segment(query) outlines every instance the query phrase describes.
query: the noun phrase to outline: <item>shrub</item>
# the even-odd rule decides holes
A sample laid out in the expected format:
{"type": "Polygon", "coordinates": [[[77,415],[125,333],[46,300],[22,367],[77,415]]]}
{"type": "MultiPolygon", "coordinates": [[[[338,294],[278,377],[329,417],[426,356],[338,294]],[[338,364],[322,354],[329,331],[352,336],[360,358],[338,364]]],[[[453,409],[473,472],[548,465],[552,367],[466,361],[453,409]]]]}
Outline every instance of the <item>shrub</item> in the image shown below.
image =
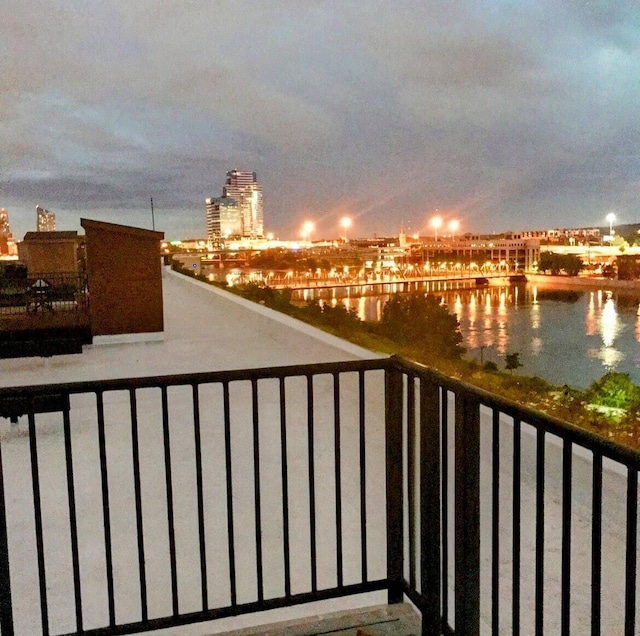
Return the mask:
{"type": "Polygon", "coordinates": [[[585,395],[588,400],[594,404],[607,407],[627,409],[640,407],[640,388],[635,386],[630,378],[629,374],[617,372],[609,372],[591,384],[585,395]]]}
{"type": "Polygon", "coordinates": [[[410,294],[394,294],[385,305],[380,326],[381,333],[402,345],[411,345],[421,354],[427,357],[458,359],[462,356],[465,350],[461,345],[463,339],[456,316],[450,313],[437,296],[417,292],[410,294]]]}

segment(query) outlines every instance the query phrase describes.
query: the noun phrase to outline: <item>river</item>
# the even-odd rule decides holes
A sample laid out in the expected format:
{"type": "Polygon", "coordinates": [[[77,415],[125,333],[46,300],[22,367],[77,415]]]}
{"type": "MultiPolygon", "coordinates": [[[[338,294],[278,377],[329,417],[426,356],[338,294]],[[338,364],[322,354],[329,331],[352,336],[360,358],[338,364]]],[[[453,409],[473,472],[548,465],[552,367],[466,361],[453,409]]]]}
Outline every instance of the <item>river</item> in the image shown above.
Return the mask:
{"type": "MultiPolygon", "coordinates": [[[[609,371],[627,372],[636,384],[640,384],[640,294],[607,290],[605,286],[599,289],[554,290],[529,283],[507,286],[494,286],[470,289],[441,283],[428,290],[440,296],[459,321],[468,357],[483,361],[492,361],[504,369],[504,354],[517,352],[523,365],[519,373],[539,376],[555,384],[583,388],[609,371]]],[[[352,288],[300,292],[298,298],[316,297],[322,302],[342,303],[356,311],[361,319],[379,320],[392,288],[381,294],[369,288],[352,288]]]]}

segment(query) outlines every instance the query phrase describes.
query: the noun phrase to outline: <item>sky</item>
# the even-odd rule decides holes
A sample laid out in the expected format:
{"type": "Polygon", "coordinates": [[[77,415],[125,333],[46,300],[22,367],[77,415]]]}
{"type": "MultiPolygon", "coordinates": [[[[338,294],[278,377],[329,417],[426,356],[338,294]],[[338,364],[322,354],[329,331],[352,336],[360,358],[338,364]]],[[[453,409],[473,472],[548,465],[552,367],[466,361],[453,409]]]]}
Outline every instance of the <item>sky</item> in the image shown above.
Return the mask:
{"type": "Polygon", "coordinates": [[[154,198],[154,226],[169,238],[205,237],[205,198],[220,195],[228,169],[255,170],[264,193],[265,229],[284,239],[297,238],[306,219],[316,222],[315,239],[340,235],[340,218],[353,218],[352,236],[396,235],[402,223],[408,233],[431,233],[430,218],[459,219],[461,232],[494,232],[607,225],[604,219],[612,211],[620,224],[640,222],[640,4],[621,0],[337,0],[46,0],[3,0],[0,8],[0,207],[7,208],[15,237],[35,229],[36,204],[56,213],[58,230],[80,229],[80,217],[151,228],[150,198],[154,198]]]}

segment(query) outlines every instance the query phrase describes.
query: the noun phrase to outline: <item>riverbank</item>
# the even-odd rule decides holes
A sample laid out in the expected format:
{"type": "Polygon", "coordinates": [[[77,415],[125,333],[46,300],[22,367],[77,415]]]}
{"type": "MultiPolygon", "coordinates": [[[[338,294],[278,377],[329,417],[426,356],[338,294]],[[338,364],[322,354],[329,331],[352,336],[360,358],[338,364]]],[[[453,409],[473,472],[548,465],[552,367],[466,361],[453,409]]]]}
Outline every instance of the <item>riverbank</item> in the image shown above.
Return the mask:
{"type": "Polygon", "coordinates": [[[605,287],[612,290],[626,290],[640,294],[640,280],[620,280],[616,279],[573,276],[534,274],[527,273],[526,278],[528,282],[536,285],[567,289],[586,288],[596,289],[605,287]]]}

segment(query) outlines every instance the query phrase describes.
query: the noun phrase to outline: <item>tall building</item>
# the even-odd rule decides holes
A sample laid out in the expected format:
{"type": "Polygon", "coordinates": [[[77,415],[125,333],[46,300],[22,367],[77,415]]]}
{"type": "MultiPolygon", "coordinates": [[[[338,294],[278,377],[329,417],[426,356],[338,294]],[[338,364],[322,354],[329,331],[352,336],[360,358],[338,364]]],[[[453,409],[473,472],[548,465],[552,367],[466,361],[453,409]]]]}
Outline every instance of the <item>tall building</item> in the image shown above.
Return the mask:
{"type": "Polygon", "coordinates": [[[207,237],[211,240],[219,240],[223,238],[240,238],[243,234],[243,221],[242,212],[236,200],[229,197],[215,197],[206,199],[207,229],[207,237]]]}
{"type": "Polygon", "coordinates": [[[0,238],[7,239],[12,236],[9,224],[9,218],[8,211],[4,208],[0,208],[0,238]]]}
{"type": "Polygon", "coordinates": [[[223,189],[223,198],[233,198],[237,203],[241,212],[242,222],[242,236],[250,238],[263,238],[264,232],[263,196],[261,187],[258,183],[255,172],[234,170],[227,172],[225,185],[223,189]]]}
{"type": "Polygon", "coordinates": [[[36,206],[37,220],[37,232],[52,232],[56,230],[55,214],[45,209],[40,206],[36,206]]]}
{"type": "Polygon", "coordinates": [[[13,239],[9,224],[9,217],[8,212],[5,208],[0,208],[0,256],[14,255],[16,250],[16,245],[13,239]]]}

